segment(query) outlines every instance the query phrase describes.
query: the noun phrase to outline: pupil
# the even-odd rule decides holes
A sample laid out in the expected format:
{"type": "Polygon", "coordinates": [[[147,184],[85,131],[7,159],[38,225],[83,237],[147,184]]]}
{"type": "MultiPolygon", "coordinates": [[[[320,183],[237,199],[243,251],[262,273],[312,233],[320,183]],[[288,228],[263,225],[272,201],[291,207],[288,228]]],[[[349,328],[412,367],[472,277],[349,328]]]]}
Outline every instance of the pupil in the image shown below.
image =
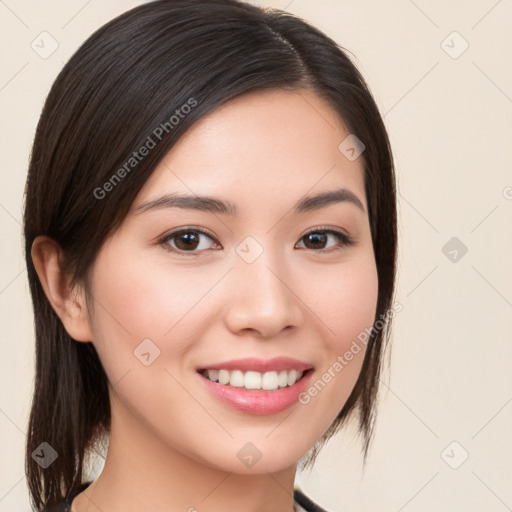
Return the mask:
{"type": "Polygon", "coordinates": [[[326,235],[323,233],[309,233],[311,234],[307,235],[308,239],[313,242],[313,245],[324,245],[326,242],[326,235]]]}
{"type": "Polygon", "coordinates": [[[188,232],[188,233],[183,234],[178,237],[178,243],[177,244],[179,248],[194,248],[197,246],[198,240],[198,236],[197,234],[192,232],[188,232]],[[181,244],[182,242],[183,247],[179,247],[180,242],[181,244]]]}

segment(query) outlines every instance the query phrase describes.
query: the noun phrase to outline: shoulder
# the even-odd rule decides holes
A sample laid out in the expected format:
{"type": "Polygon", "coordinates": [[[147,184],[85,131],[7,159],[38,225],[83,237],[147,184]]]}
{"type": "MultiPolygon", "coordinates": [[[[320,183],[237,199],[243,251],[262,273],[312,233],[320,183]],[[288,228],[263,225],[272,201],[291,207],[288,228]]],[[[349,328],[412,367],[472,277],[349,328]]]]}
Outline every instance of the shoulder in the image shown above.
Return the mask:
{"type": "MultiPolygon", "coordinates": [[[[315,503],[309,498],[299,489],[295,488],[294,491],[294,498],[296,503],[306,512],[328,512],[315,503]]],[[[300,508],[297,512],[301,512],[300,508]]]]}

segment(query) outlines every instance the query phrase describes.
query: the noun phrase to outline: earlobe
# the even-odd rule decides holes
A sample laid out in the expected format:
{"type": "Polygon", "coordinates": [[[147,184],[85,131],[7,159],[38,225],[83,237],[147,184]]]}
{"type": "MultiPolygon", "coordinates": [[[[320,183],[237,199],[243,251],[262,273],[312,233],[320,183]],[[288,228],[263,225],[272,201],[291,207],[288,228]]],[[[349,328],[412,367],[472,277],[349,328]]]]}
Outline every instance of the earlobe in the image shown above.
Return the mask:
{"type": "Polygon", "coordinates": [[[34,266],[46,296],[70,336],[77,341],[87,342],[92,340],[92,334],[85,297],[85,293],[82,287],[70,287],[69,280],[62,268],[63,255],[60,246],[52,239],[46,236],[37,236],[32,244],[31,255],[34,266]]]}

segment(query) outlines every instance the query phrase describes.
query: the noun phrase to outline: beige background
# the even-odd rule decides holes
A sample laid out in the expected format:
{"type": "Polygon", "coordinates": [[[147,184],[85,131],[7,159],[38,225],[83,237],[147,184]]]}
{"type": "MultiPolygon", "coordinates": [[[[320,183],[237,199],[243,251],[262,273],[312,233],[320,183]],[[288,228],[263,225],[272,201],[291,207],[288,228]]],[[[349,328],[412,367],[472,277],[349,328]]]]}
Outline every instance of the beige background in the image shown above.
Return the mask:
{"type": "MultiPolygon", "coordinates": [[[[327,446],[313,472],[299,475],[298,481],[315,500],[332,511],[423,512],[431,511],[498,512],[512,509],[512,386],[510,376],[512,357],[512,180],[510,147],[512,139],[512,68],[510,64],[512,41],[512,4],[511,0],[458,2],[395,0],[380,2],[346,0],[268,0],[261,4],[290,10],[319,27],[354,54],[375,95],[389,129],[396,160],[400,198],[400,274],[397,298],[404,308],[396,317],[390,374],[384,377],[382,401],[374,446],[365,473],[361,468],[360,445],[348,429],[327,446]],[[442,247],[455,236],[457,246],[442,247]],[[469,250],[462,256],[461,243],[469,250]]],[[[1,330],[0,449],[0,511],[29,511],[23,466],[23,448],[33,374],[33,329],[21,234],[22,196],[32,138],[44,98],[62,65],[79,45],[103,23],[138,3],[134,1],[59,0],[51,2],[0,0],[0,32],[1,178],[0,201],[1,244],[0,289],[1,330]],[[44,60],[30,45],[45,30],[59,43],[56,51],[44,60]]]]}

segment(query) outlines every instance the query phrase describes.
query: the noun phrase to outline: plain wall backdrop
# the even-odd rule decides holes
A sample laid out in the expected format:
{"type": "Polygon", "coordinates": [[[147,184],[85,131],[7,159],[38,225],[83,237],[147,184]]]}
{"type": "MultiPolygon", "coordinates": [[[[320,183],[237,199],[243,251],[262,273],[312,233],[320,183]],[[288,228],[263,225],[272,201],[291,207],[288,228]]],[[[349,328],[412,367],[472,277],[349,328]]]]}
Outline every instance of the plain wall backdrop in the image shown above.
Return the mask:
{"type": "MultiPolygon", "coordinates": [[[[404,308],[395,317],[390,369],[382,378],[382,393],[375,439],[366,470],[362,470],[360,444],[350,427],[326,445],[313,471],[298,474],[298,482],[311,497],[333,512],[426,512],[434,511],[499,512],[512,509],[512,386],[510,375],[512,356],[512,160],[510,149],[512,138],[512,4],[510,0],[461,1],[391,0],[387,2],[344,0],[268,0],[259,5],[285,9],[311,22],[351,52],[372,90],[388,127],[396,163],[399,195],[400,255],[397,300],[404,308]]],[[[24,475],[24,441],[34,374],[33,319],[23,254],[22,223],[23,192],[33,135],[46,94],[64,63],[91,33],[113,17],[138,4],[134,1],[60,0],[50,2],[0,0],[0,43],[1,173],[0,206],[1,246],[0,287],[1,334],[0,443],[0,511],[30,511],[24,475]]]]}

